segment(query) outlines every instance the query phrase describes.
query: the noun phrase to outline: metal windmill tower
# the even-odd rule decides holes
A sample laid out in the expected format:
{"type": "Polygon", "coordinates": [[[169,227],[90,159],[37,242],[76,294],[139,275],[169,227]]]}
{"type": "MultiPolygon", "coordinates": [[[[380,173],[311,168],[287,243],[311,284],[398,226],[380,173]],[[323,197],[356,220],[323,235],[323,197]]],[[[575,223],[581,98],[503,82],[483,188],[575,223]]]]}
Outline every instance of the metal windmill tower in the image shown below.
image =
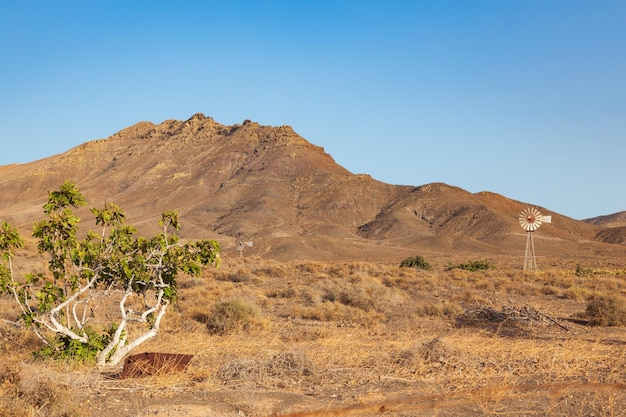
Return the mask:
{"type": "Polygon", "coordinates": [[[240,259],[242,257],[243,249],[246,247],[244,246],[253,247],[253,242],[251,241],[242,242],[244,241],[238,241],[237,245],[236,243],[236,248],[239,252],[239,257],[240,259]]]}
{"type": "Polygon", "coordinates": [[[525,208],[520,214],[519,219],[519,223],[523,229],[527,231],[527,241],[523,271],[536,271],[537,269],[536,257],[533,238],[533,232],[537,230],[541,225],[543,223],[551,223],[551,216],[544,216],[535,208],[525,208]]]}

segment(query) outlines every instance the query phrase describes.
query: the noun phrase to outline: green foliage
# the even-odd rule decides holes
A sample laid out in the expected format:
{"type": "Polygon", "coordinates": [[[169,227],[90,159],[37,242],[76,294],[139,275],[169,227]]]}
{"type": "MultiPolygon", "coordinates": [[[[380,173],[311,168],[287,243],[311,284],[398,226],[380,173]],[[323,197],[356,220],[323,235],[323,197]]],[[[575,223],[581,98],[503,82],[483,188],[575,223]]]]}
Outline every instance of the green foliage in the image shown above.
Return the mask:
{"type": "Polygon", "coordinates": [[[626,300],[621,296],[614,294],[604,296],[597,296],[588,301],[586,308],[585,314],[589,319],[591,324],[595,325],[610,326],[621,326],[626,325],[626,300]]]}
{"type": "Polygon", "coordinates": [[[575,271],[575,275],[580,277],[585,276],[593,275],[594,274],[594,270],[591,268],[585,268],[580,266],[582,265],[578,264],[577,263],[575,271]]]}
{"type": "Polygon", "coordinates": [[[24,247],[24,242],[18,232],[16,228],[5,222],[0,225],[0,251],[5,255],[4,258],[7,261],[9,256],[13,256],[13,250],[24,247]]]}
{"type": "Polygon", "coordinates": [[[38,351],[33,354],[37,358],[78,361],[91,364],[95,364],[97,356],[111,340],[111,338],[116,328],[114,324],[105,332],[99,332],[89,326],[82,329],[72,329],[76,332],[80,331],[87,335],[88,340],[84,343],[80,341],[63,334],[56,334],[38,351]]]}
{"type": "Polygon", "coordinates": [[[76,208],[87,204],[83,196],[75,186],[73,183],[68,180],[61,185],[59,190],[49,192],[48,202],[43,207],[44,213],[49,214],[56,211],[60,211],[68,207],[76,208]]]}
{"type": "Polygon", "coordinates": [[[492,263],[486,260],[474,260],[467,262],[463,263],[455,264],[450,263],[446,268],[447,272],[453,269],[460,269],[475,272],[479,270],[486,270],[495,269],[495,264],[492,263]]]}
{"type": "Polygon", "coordinates": [[[136,236],[136,229],[125,224],[126,217],[121,208],[109,202],[102,208],[90,209],[101,232],[89,231],[83,239],[78,237],[79,218],[71,210],[86,204],[84,197],[71,182],[66,181],[59,190],[50,192],[43,210],[47,218],[35,224],[32,235],[38,239],[37,247],[40,253],[47,255],[49,274],[35,272],[27,274],[21,280],[14,277],[12,265],[13,251],[24,246],[17,230],[5,222],[0,227],[0,254],[4,263],[0,263],[0,294],[7,293],[13,296],[22,313],[20,317],[48,346],[41,352],[44,357],[66,357],[90,359],[95,352],[100,365],[110,358],[113,364],[131,349],[157,333],[160,322],[169,304],[177,300],[177,278],[180,273],[199,275],[204,265],[219,266],[219,244],[212,240],[203,240],[181,244],[178,237],[170,230],[178,230],[180,226],[178,215],[175,211],[164,212],[159,222],[162,232],[150,238],[136,236]],[[98,332],[85,324],[99,304],[96,300],[114,295],[119,296],[119,309],[120,319],[112,333],[105,331],[98,332]],[[130,341],[126,326],[130,322],[145,323],[145,333],[130,341]],[[134,298],[142,300],[144,310],[136,312],[125,306],[134,298]]]}
{"type": "Polygon", "coordinates": [[[24,242],[16,229],[8,223],[4,222],[0,226],[0,255],[4,263],[0,263],[0,294],[13,291],[12,272],[12,259],[15,250],[24,247],[24,242]]]}
{"type": "Polygon", "coordinates": [[[401,262],[400,267],[408,267],[425,270],[431,270],[432,268],[430,264],[421,256],[417,255],[418,256],[410,257],[405,259],[401,262]]]}

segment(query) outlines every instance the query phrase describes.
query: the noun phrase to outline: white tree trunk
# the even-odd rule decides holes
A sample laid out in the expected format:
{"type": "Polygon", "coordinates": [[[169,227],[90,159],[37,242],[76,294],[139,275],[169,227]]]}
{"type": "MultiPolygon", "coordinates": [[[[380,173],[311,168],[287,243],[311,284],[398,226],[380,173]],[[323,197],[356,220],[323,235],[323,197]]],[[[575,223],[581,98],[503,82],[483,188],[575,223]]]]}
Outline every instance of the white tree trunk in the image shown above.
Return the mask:
{"type": "Polygon", "coordinates": [[[127,354],[140,345],[154,337],[157,336],[162,318],[165,315],[168,305],[167,303],[161,305],[156,316],[154,323],[149,330],[138,337],[128,344],[125,344],[126,340],[124,337],[118,343],[118,345],[109,346],[98,355],[97,366],[116,366],[122,361],[127,354]],[[107,357],[114,347],[115,349],[114,353],[108,357],[107,357]]]}

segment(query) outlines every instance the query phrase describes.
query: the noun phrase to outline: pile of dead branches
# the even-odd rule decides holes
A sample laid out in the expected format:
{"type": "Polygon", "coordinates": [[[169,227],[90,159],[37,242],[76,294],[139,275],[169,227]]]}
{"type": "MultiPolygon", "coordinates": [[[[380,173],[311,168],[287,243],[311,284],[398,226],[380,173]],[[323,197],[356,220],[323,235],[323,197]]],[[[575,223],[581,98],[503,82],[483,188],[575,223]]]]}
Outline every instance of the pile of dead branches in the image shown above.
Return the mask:
{"type": "Polygon", "coordinates": [[[501,311],[496,310],[488,306],[483,305],[467,310],[458,320],[462,322],[487,322],[524,324],[542,326],[556,326],[566,331],[570,329],[560,323],[555,318],[541,312],[535,308],[530,306],[526,306],[516,307],[504,305],[501,311]]]}

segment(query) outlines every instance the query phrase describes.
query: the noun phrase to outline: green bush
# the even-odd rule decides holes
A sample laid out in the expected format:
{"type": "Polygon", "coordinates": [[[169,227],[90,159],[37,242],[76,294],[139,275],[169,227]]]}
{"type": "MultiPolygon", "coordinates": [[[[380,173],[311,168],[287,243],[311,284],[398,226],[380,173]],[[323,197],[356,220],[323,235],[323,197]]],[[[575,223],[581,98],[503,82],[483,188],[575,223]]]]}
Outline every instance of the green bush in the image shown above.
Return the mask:
{"type": "Polygon", "coordinates": [[[452,264],[450,263],[446,268],[447,272],[453,269],[458,269],[467,270],[473,272],[480,270],[488,270],[496,268],[494,264],[486,260],[473,260],[475,261],[464,262],[466,263],[452,264]]]}
{"type": "Polygon", "coordinates": [[[431,266],[423,257],[418,255],[419,256],[410,257],[405,259],[401,262],[400,267],[410,267],[418,269],[427,270],[431,270],[432,268],[431,266]]]}
{"type": "Polygon", "coordinates": [[[606,296],[601,296],[593,297],[587,304],[585,315],[590,320],[590,324],[608,326],[622,326],[626,324],[626,300],[622,297],[618,295],[608,295],[606,296]]]}
{"type": "Polygon", "coordinates": [[[594,270],[591,268],[585,268],[580,266],[582,265],[578,264],[577,263],[575,271],[575,275],[580,277],[585,276],[589,276],[594,274],[594,270]]]}

